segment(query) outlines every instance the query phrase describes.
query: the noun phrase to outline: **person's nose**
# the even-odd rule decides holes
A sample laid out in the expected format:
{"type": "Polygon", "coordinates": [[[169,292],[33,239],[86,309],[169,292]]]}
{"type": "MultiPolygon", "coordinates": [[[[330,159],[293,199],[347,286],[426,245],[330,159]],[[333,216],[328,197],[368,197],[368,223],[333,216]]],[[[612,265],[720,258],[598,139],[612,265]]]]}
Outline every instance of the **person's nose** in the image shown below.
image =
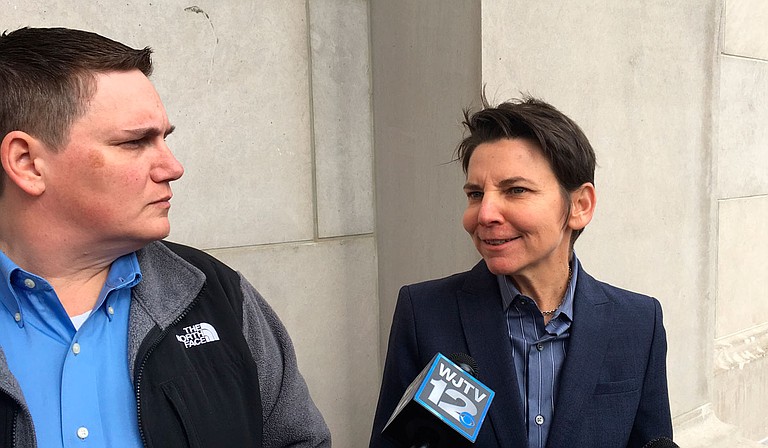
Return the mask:
{"type": "Polygon", "coordinates": [[[500,198],[492,194],[485,194],[480,204],[478,212],[478,222],[482,225],[487,226],[501,223],[505,220],[501,209],[500,198]]]}
{"type": "Polygon", "coordinates": [[[152,171],[152,177],[154,181],[159,183],[164,182],[170,182],[178,179],[184,174],[184,169],[182,165],[174,155],[164,140],[159,148],[159,152],[157,161],[152,171]]]}

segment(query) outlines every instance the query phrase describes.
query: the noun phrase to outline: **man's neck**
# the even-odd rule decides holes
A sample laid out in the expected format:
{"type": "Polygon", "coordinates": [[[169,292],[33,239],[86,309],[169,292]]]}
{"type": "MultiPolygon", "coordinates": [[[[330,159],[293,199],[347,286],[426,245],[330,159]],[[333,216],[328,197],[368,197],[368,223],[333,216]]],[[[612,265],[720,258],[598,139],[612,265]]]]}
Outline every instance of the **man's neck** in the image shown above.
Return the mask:
{"type": "Polygon", "coordinates": [[[69,247],[59,241],[58,244],[49,242],[45,237],[29,239],[16,237],[2,233],[0,237],[0,249],[20,268],[43,278],[52,286],[68,315],[78,315],[92,309],[106,280],[112,262],[124,254],[105,251],[97,253],[88,250],[69,247]]]}
{"type": "Polygon", "coordinates": [[[0,218],[0,249],[21,268],[45,279],[52,285],[65,309],[69,315],[81,314],[93,307],[103,286],[112,263],[121,256],[131,253],[143,246],[147,242],[100,239],[87,229],[79,229],[64,225],[55,226],[56,220],[48,219],[45,206],[41,201],[30,200],[13,189],[7,189],[0,198],[0,211],[5,213],[0,218]]]}
{"type": "Polygon", "coordinates": [[[46,278],[53,288],[62,305],[69,316],[74,316],[82,314],[93,309],[106,280],[110,266],[108,266],[104,269],[95,273],[88,278],[81,276],[77,279],[67,278],[46,278]]]}

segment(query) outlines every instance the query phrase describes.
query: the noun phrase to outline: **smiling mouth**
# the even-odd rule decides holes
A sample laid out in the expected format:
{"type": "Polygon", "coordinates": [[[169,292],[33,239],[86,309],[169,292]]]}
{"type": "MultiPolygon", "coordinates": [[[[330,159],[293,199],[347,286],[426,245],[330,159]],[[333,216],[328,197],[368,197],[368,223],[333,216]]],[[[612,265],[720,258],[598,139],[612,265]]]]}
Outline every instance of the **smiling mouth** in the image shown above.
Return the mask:
{"type": "Polygon", "coordinates": [[[516,238],[504,239],[484,239],[482,240],[485,244],[493,246],[498,246],[508,242],[520,238],[518,237],[514,237],[516,238]]]}

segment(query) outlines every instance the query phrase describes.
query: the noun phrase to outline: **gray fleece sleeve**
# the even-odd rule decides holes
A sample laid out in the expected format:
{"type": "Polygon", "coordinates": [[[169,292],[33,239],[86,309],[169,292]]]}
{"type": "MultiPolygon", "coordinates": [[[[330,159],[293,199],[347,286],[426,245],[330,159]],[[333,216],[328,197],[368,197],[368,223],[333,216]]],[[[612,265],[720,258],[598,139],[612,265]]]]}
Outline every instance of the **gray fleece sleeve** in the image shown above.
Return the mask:
{"type": "Polygon", "coordinates": [[[257,365],[263,411],[263,448],[279,448],[290,447],[300,448],[331,447],[331,436],[322,416],[312,400],[305,382],[299,371],[293,345],[285,328],[275,313],[264,299],[246,279],[240,274],[241,287],[244,295],[243,310],[243,333],[248,343],[252,355],[257,365]]]}

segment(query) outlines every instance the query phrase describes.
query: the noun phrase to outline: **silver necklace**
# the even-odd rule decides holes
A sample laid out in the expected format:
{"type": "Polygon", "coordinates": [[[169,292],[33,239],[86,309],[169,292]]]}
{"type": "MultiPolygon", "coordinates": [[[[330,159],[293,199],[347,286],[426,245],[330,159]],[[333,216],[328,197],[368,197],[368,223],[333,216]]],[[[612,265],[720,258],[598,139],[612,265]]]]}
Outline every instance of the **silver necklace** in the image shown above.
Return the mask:
{"type": "MultiPolygon", "coordinates": [[[[565,293],[564,295],[557,307],[551,310],[545,311],[541,311],[541,314],[545,316],[551,315],[555,313],[562,305],[565,297],[565,293]]],[[[566,285],[566,289],[570,283],[572,275],[572,269],[569,262],[568,273],[568,279],[566,285]]]]}

